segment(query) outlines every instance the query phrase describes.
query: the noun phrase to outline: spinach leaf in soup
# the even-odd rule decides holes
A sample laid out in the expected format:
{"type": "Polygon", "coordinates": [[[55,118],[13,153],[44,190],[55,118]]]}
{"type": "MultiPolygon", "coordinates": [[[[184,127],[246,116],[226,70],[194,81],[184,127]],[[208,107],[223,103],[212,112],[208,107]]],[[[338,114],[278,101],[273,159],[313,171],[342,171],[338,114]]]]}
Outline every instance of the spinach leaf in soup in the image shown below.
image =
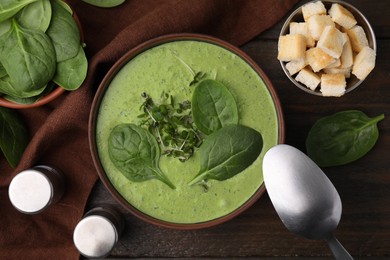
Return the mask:
{"type": "Polygon", "coordinates": [[[19,162],[26,147],[28,143],[28,132],[27,128],[16,110],[0,107],[0,147],[6,159],[11,166],[15,168],[19,162]]]}
{"type": "Polygon", "coordinates": [[[34,96],[39,94],[44,90],[44,86],[51,80],[54,75],[56,68],[56,57],[54,49],[50,39],[45,33],[39,30],[32,30],[21,27],[15,19],[12,19],[12,24],[9,30],[0,37],[0,59],[3,66],[8,73],[8,77],[2,79],[7,84],[0,84],[0,91],[13,96],[22,98],[34,96]]]}
{"type": "Polygon", "coordinates": [[[194,121],[199,130],[206,134],[210,134],[223,127],[232,124],[238,124],[238,112],[237,105],[233,96],[225,86],[217,80],[210,79],[203,80],[196,86],[192,96],[192,112],[194,121]]]}
{"type": "Polygon", "coordinates": [[[189,183],[189,185],[200,183],[204,180],[212,179],[222,181],[230,178],[241,172],[251,165],[259,156],[263,147],[263,140],[261,134],[252,128],[240,125],[230,125],[222,128],[207,137],[204,141],[199,150],[200,158],[200,169],[197,175],[189,183]]]}
{"type": "Polygon", "coordinates": [[[12,17],[13,16],[18,12],[25,6],[38,0],[1,0],[0,7],[0,22],[4,21],[12,17]]]}
{"type": "Polygon", "coordinates": [[[88,67],[88,62],[83,48],[80,44],[78,54],[73,58],[63,61],[57,63],[57,67],[56,72],[53,79],[54,82],[63,88],[67,90],[75,90],[79,88],[83,82],[86,76],[88,67]]]}
{"type": "Polygon", "coordinates": [[[80,44],[81,44],[80,33],[77,25],[71,14],[61,5],[56,1],[51,1],[52,5],[52,19],[49,27],[46,32],[52,41],[54,46],[55,51],[57,60],[59,62],[75,57],[78,53],[80,44]]]}
{"type": "Polygon", "coordinates": [[[124,0],[81,0],[87,3],[98,7],[102,7],[107,8],[114,7],[120,5],[126,1],[124,0]]]}
{"type": "Polygon", "coordinates": [[[117,169],[129,180],[135,182],[141,182],[153,179],[161,181],[173,189],[176,188],[159,168],[160,150],[156,140],[152,134],[151,134],[145,129],[139,126],[132,124],[120,124],[115,127],[110,134],[108,142],[108,152],[111,160],[117,169]]]}
{"type": "Polygon", "coordinates": [[[42,30],[44,33],[48,28],[50,24],[52,12],[50,0],[39,0],[24,7],[16,16],[16,18],[20,25],[26,28],[31,29],[42,30]]]}
{"type": "Polygon", "coordinates": [[[384,114],[371,118],[362,112],[357,110],[346,110],[323,118],[317,121],[310,130],[306,140],[306,147],[308,156],[320,166],[325,167],[347,164],[360,158],[370,151],[375,144],[379,136],[379,132],[377,126],[378,122],[384,119],[384,114]]]}

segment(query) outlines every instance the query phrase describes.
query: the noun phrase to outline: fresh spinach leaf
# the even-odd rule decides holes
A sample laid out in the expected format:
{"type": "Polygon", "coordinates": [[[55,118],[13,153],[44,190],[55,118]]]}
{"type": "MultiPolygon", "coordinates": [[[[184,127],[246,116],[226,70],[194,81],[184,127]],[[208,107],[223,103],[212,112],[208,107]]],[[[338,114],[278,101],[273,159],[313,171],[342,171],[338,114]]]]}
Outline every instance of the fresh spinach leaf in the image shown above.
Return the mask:
{"type": "Polygon", "coordinates": [[[18,12],[25,6],[33,2],[34,2],[38,0],[1,0],[0,7],[0,22],[4,21],[10,18],[16,14],[18,12]]]}
{"type": "Polygon", "coordinates": [[[62,0],[53,0],[51,1],[55,1],[60,5],[67,11],[72,15],[73,15],[73,11],[71,7],[65,2],[62,0]]]}
{"type": "Polygon", "coordinates": [[[11,166],[15,168],[19,162],[22,155],[28,143],[28,131],[24,123],[17,112],[14,110],[2,107],[0,107],[0,147],[6,159],[11,166]]]}
{"type": "Polygon", "coordinates": [[[231,178],[251,165],[258,157],[263,147],[263,140],[261,134],[252,128],[240,125],[230,125],[222,128],[207,137],[204,141],[199,150],[200,158],[200,169],[198,174],[188,183],[191,185],[202,182],[203,180],[212,179],[222,181],[231,178]]]}
{"type": "Polygon", "coordinates": [[[27,98],[19,98],[12,96],[8,95],[4,95],[3,98],[9,101],[14,103],[27,105],[35,103],[45,96],[49,94],[56,86],[53,81],[49,82],[47,86],[44,87],[44,91],[41,93],[39,95],[27,98]]]}
{"type": "Polygon", "coordinates": [[[193,119],[199,130],[206,134],[210,134],[223,127],[232,124],[238,124],[238,112],[237,105],[232,94],[229,91],[222,83],[212,79],[204,79],[195,88],[192,98],[192,107],[193,119]]]}
{"type": "Polygon", "coordinates": [[[0,61],[0,78],[2,78],[8,75],[4,67],[1,63],[0,61]]]}
{"type": "Polygon", "coordinates": [[[156,140],[147,130],[139,126],[132,124],[120,124],[115,127],[110,134],[108,142],[108,151],[111,160],[118,170],[128,179],[135,182],[142,182],[152,179],[156,179],[161,181],[173,189],[175,189],[175,187],[159,168],[160,150],[156,140]]]}
{"type": "Polygon", "coordinates": [[[53,46],[49,37],[43,32],[39,30],[32,30],[21,27],[14,18],[9,31],[4,34],[0,39],[0,58],[1,62],[8,74],[9,79],[2,79],[8,84],[2,84],[0,91],[13,96],[22,98],[34,96],[40,94],[43,90],[45,85],[53,78],[56,68],[56,58],[53,46]]]}
{"type": "Polygon", "coordinates": [[[81,0],[87,3],[95,6],[108,8],[110,7],[114,7],[120,5],[126,1],[124,0],[81,0]]]}
{"type": "Polygon", "coordinates": [[[57,84],[67,90],[75,90],[79,88],[83,82],[86,77],[88,67],[88,63],[83,47],[80,45],[78,54],[73,58],[57,63],[57,69],[55,74],[53,80],[57,84]]]}
{"type": "Polygon", "coordinates": [[[362,112],[357,110],[346,110],[323,118],[317,121],[310,130],[306,140],[306,147],[308,156],[320,166],[325,167],[347,164],[360,158],[370,151],[375,144],[379,136],[379,132],[377,127],[377,123],[385,118],[383,114],[372,118],[369,117],[362,112]]]}
{"type": "Polygon", "coordinates": [[[9,20],[6,20],[2,22],[0,22],[0,37],[3,37],[3,33],[4,34],[10,30],[12,25],[11,20],[12,19],[7,19],[9,20]]]}
{"type": "Polygon", "coordinates": [[[26,6],[17,14],[16,18],[20,25],[26,28],[38,30],[39,29],[45,32],[48,28],[50,24],[52,12],[50,0],[39,0],[26,6]]]}
{"type": "Polygon", "coordinates": [[[81,41],[80,38],[80,33],[78,29],[77,25],[71,14],[61,5],[56,1],[52,1],[52,19],[49,27],[46,32],[51,39],[53,43],[57,59],[57,63],[74,57],[78,54],[81,41]]]}

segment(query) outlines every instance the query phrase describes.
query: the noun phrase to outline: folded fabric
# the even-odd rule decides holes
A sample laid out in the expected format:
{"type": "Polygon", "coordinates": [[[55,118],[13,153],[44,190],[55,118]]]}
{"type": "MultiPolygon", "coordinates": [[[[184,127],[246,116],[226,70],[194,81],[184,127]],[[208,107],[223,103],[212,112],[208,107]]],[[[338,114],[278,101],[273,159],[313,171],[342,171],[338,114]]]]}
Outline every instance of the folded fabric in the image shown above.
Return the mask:
{"type": "Polygon", "coordinates": [[[114,62],[129,50],[142,42],[161,35],[173,33],[200,33],[215,36],[236,45],[244,44],[280,20],[298,0],[235,0],[231,1],[219,0],[129,0],[115,8],[100,8],[89,5],[79,0],[68,0],[69,5],[73,8],[82,26],[89,64],[88,75],[82,87],[77,91],[66,93],[56,100],[42,107],[20,111],[29,128],[31,140],[16,170],[10,168],[4,158],[0,156],[0,259],[78,259],[79,255],[73,244],[72,236],[74,228],[84,213],[84,209],[90,193],[98,177],[91,158],[88,141],[88,124],[89,112],[94,94],[101,80],[114,62]],[[65,196],[57,203],[38,215],[24,215],[13,208],[8,197],[8,185],[17,172],[38,164],[54,165],[65,173],[67,185],[65,196]]]}

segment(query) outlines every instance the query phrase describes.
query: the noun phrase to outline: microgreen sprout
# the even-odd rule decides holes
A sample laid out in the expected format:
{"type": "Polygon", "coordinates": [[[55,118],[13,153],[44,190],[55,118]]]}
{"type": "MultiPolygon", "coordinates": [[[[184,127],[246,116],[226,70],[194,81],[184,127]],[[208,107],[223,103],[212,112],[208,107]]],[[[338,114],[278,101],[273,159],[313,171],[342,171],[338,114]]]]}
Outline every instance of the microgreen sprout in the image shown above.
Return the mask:
{"type": "Polygon", "coordinates": [[[196,128],[192,119],[191,110],[191,102],[187,100],[177,103],[172,95],[164,92],[161,96],[162,101],[161,104],[156,104],[148,94],[144,92],[141,95],[144,100],[140,108],[143,113],[138,116],[141,120],[139,125],[148,129],[148,130],[156,139],[160,146],[162,153],[167,156],[177,158],[182,162],[186,161],[193,155],[195,148],[199,148],[203,140],[203,134],[196,128]]]}

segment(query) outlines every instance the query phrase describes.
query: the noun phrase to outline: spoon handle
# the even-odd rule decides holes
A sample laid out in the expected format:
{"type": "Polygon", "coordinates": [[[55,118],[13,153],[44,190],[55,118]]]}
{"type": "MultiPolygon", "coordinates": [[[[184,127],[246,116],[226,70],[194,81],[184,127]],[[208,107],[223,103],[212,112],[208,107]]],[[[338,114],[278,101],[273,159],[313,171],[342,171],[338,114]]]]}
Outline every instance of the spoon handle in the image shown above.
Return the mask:
{"type": "Polygon", "coordinates": [[[326,241],[334,256],[336,260],[353,260],[352,256],[348,253],[348,252],[337,239],[333,234],[326,240],[326,241]]]}

